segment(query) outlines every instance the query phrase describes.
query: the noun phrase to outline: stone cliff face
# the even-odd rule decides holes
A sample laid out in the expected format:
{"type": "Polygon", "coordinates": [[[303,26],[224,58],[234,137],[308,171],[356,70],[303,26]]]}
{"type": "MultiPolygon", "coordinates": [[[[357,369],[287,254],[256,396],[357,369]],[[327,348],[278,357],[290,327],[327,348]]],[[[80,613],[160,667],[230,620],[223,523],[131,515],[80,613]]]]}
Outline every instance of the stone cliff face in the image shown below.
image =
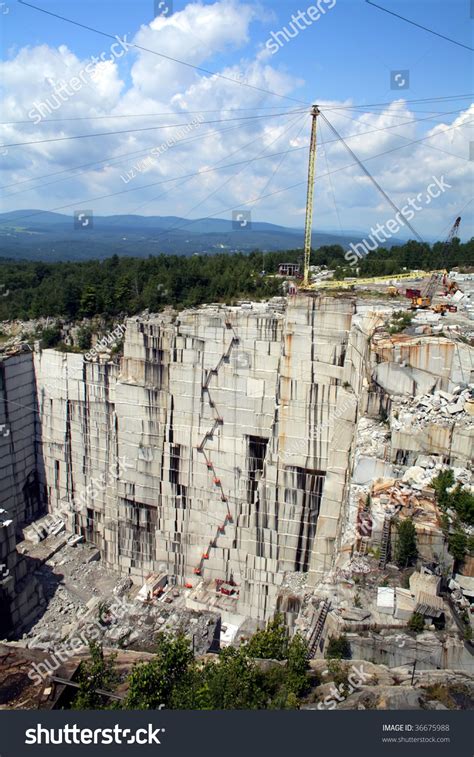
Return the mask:
{"type": "Polygon", "coordinates": [[[239,591],[235,612],[261,620],[273,614],[285,571],[304,571],[313,586],[332,566],[340,541],[350,483],[356,423],[361,412],[377,412],[388,397],[382,383],[388,384],[394,373],[376,366],[394,361],[392,355],[370,354],[370,340],[381,316],[366,306],[358,312],[352,297],[294,297],[283,307],[255,304],[252,309],[209,306],[175,315],[165,314],[128,319],[121,362],[87,362],[82,355],[47,350],[4,360],[1,408],[15,428],[1,447],[2,505],[20,524],[44,508],[67,515],[68,529],[97,544],[107,565],[141,579],[152,572],[166,572],[180,584],[214,586],[213,579],[234,583],[239,591]],[[11,409],[18,400],[18,417],[12,418],[11,409]],[[14,373],[23,376],[14,390],[14,373]]]}
{"type": "Polygon", "coordinates": [[[23,524],[32,520],[45,510],[46,500],[40,486],[41,475],[40,452],[37,444],[38,418],[36,403],[36,387],[33,360],[31,351],[25,351],[0,361],[0,510],[4,509],[14,522],[17,533],[23,524]]]}
{"type": "Polygon", "coordinates": [[[253,309],[208,307],[179,314],[129,319],[121,363],[85,363],[82,356],[47,350],[34,355],[39,418],[38,436],[44,462],[44,483],[49,509],[69,512],[69,528],[98,545],[107,564],[142,579],[149,571],[165,570],[180,583],[193,584],[218,579],[235,582],[239,588],[238,613],[262,619],[273,612],[284,571],[307,571],[313,581],[330,566],[338,535],[339,516],[347,482],[350,455],[371,317],[357,316],[352,298],[323,298],[294,298],[285,310],[256,304],[253,309]]]}

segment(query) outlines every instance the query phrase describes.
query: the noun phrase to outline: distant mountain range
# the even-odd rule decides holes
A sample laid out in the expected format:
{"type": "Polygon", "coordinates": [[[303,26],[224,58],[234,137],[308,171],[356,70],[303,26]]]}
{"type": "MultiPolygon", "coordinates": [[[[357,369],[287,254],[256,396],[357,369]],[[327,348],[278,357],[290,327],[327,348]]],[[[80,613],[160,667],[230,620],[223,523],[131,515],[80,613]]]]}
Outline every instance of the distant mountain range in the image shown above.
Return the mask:
{"type": "MultiPolygon", "coordinates": [[[[0,215],[0,257],[15,259],[40,260],[49,262],[103,259],[113,255],[143,257],[160,254],[190,255],[194,253],[247,252],[254,250],[271,251],[303,248],[304,229],[286,227],[263,222],[250,222],[244,213],[236,221],[204,218],[191,221],[173,216],[140,216],[136,215],[88,216],[86,210],[67,215],[37,210],[20,210],[0,215]]],[[[313,248],[337,243],[346,249],[350,243],[360,241],[364,236],[362,232],[350,231],[343,235],[332,231],[313,234],[313,248]]],[[[392,238],[390,246],[403,244],[403,240],[392,238]]]]}

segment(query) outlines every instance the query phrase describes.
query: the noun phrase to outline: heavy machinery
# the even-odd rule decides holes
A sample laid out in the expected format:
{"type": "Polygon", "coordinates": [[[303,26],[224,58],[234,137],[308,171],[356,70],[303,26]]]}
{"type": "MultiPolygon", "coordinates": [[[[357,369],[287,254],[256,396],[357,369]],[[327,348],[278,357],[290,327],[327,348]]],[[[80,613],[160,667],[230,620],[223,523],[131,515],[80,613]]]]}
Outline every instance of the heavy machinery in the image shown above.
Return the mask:
{"type": "MultiPolygon", "coordinates": [[[[411,309],[426,309],[432,307],[432,301],[440,281],[440,272],[433,272],[429,281],[422,290],[412,289],[406,289],[406,296],[411,299],[411,309]]],[[[442,255],[443,265],[447,267],[447,258],[453,239],[457,235],[461,221],[461,217],[458,217],[455,221],[444,244],[442,255]]],[[[442,284],[445,290],[444,294],[452,293],[457,290],[457,285],[449,280],[445,269],[442,275],[442,284]]],[[[451,308],[444,306],[437,306],[435,312],[444,313],[451,308]]]]}
{"type": "Polygon", "coordinates": [[[457,312],[457,306],[445,303],[440,303],[435,305],[431,308],[433,312],[443,315],[444,315],[448,312],[453,312],[453,313],[457,312]]]}
{"type": "Polygon", "coordinates": [[[450,280],[447,273],[448,265],[448,255],[454,238],[458,233],[461,221],[461,217],[458,217],[455,221],[450,231],[443,248],[442,261],[443,259],[443,265],[446,269],[443,279],[443,286],[446,294],[454,294],[458,288],[456,282],[450,280]]]}
{"type": "Polygon", "coordinates": [[[425,286],[424,286],[419,295],[412,297],[411,303],[411,309],[426,309],[431,307],[432,301],[439,283],[439,279],[440,277],[438,273],[433,273],[425,286]]]}

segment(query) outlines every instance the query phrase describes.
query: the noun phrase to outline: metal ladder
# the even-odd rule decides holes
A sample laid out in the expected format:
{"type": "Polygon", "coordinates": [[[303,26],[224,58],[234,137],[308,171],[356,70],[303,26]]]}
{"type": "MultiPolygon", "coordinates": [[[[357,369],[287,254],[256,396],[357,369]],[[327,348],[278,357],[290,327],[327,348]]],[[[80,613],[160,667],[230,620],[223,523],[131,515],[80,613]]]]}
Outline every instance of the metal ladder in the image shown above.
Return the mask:
{"type": "Polygon", "coordinates": [[[381,568],[385,568],[388,560],[390,545],[391,519],[389,516],[385,516],[383,526],[382,532],[381,553],[380,551],[379,566],[381,568]]]}
{"type": "Polygon", "coordinates": [[[312,659],[317,650],[318,645],[320,641],[327,616],[331,606],[330,600],[325,599],[313,628],[310,632],[308,640],[308,659],[312,659]]]}

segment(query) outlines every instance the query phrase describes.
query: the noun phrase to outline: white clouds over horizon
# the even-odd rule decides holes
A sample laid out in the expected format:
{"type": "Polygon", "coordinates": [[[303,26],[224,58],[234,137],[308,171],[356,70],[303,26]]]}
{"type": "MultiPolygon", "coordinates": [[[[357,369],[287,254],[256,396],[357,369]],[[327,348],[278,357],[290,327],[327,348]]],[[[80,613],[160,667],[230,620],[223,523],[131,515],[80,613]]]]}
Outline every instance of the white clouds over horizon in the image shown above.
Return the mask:
{"type": "MultiPolygon", "coordinates": [[[[92,207],[97,215],[135,213],[200,217],[226,211],[220,217],[231,218],[230,210],[258,197],[301,182],[301,186],[246,206],[255,219],[299,227],[303,221],[307,154],[305,150],[203,175],[192,179],[139,190],[138,187],[206,169],[304,145],[309,142],[309,117],[303,125],[303,115],[243,120],[237,129],[236,122],[202,125],[158,157],[150,161],[127,185],[121,178],[156,147],[176,135],[177,128],[39,144],[0,151],[1,185],[13,185],[4,192],[3,211],[25,208],[51,209],[70,204],[71,215],[75,207],[92,207]],[[79,173],[64,174],[23,185],[24,180],[107,159],[115,165],[101,164],[79,173]],[[102,200],[88,199],[137,187],[135,191],[102,200]]],[[[121,57],[110,61],[110,46],[102,47],[107,59],[89,68],[93,75],[83,73],[91,60],[82,60],[64,44],[54,48],[45,44],[21,49],[0,64],[3,98],[2,121],[27,121],[30,110],[51,98],[59,83],[79,78],[82,83],[48,118],[82,118],[77,121],[0,126],[0,142],[4,144],[82,134],[140,129],[158,125],[191,122],[198,111],[216,110],[202,115],[206,122],[255,115],[255,110],[228,112],[237,109],[275,106],[275,112],[300,109],[297,103],[273,97],[134,48],[121,57]],[[93,116],[157,113],[167,112],[178,115],[92,120],[93,116]]],[[[443,176],[454,187],[414,218],[413,226],[428,237],[440,235],[471,198],[473,161],[469,161],[469,142],[474,140],[472,125],[451,129],[474,118],[474,107],[417,124],[403,122],[424,118],[400,99],[379,113],[327,110],[328,117],[343,136],[358,135],[347,142],[398,206],[425,189],[434,176],[443,176]],[[375,158],[370,157],[429,136],[434,138],[375,158]]],[[[161,17],[138,29],[133,42],[250,85],[299,99],[300,73],[285,70],[263,53],[261,45],[249,46],[251,24],[261,24],[265,13],[257,6],[237,0],[219,0],[211,5],[192,3],[170,17],[161,17]]],[[[354,161],[323,124],[318,155],[314,229],[338,228],[337,203],[342,229],[367,228],[392,216],[393,212],[357,166],[338,171],[354,161]],[[331,171],[331,182],[323,175],[331,171]]],[[[425,106],[448,113],[457,106],[448,102],[425,106]]],[[[336,100],[319,104],[329,109],[352,104],[336,100]]],[[[474,233],[465,222],[463,236],[474,233]]]]}

